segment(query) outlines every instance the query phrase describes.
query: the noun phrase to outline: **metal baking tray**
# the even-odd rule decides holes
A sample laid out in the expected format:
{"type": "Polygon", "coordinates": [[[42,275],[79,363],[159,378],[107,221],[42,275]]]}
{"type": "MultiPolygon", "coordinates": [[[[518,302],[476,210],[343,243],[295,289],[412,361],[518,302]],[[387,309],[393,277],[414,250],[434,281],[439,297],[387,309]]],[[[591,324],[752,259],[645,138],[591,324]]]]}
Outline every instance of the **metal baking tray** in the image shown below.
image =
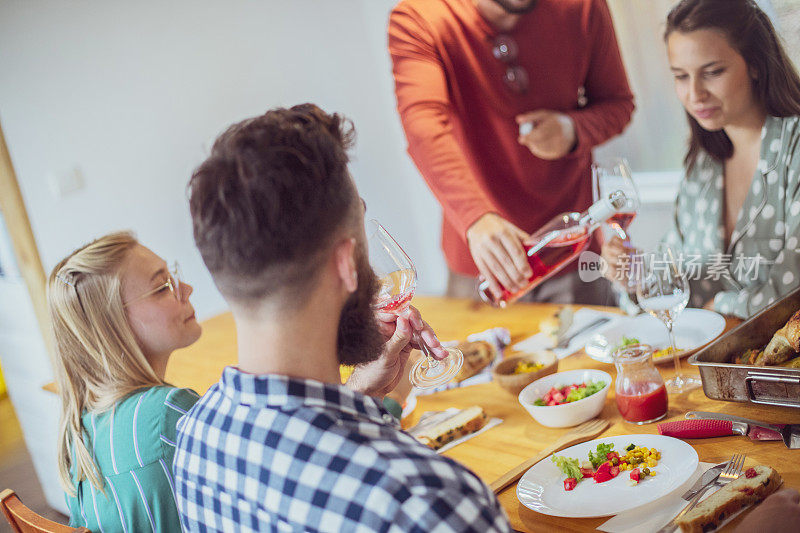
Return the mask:
{"type": "Polygon", "coordinates": [[[748,349],[762,349],[771,339],[776,330],[780,329],[800,307],[800,288],[774,303],[735,328],[729,331],[690,357],[689,363],[699,367],[704,391],[707,397],[712,399],[768,405],[800,408],[800,369],[733,364],[729,363],[732,358],[748,349]]]}

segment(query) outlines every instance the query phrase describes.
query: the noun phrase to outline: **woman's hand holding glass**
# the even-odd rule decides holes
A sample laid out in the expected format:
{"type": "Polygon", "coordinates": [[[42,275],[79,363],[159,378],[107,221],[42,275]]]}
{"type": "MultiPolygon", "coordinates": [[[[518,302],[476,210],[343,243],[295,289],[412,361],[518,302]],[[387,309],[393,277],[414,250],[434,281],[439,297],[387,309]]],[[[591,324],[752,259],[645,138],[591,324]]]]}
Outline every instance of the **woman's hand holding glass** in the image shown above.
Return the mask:
{"type": "Polygon", "coordinates": [[[626,205],[624,209],[615,213],[606,222],[614,233],[610,241],[603,245],[601,254],[607,266],[604,276],[610,280],[620,289],[630,294],[636,290],[630,280],[630,266],[631,258],[637,251],[631,244],[627,229],[636,216],[640,207],[639,194],[627,161],[623,158],[614,157],[592,164],[592,186],[594,202],[602,197],[607,196],[613,191],[620,190],[625,193],[626,205]]]}
{"type": "Polygon", "coordinates": [[[624,158],[615,157],[592,164],[592,182],[593,198],[595,202],[602,197],[608,197],[613,191],[621,191],[625,194],[626,206],[622,209],[617,211],[608,219],[607,223],[616,234],[630,247],[627,229],[637,215],[640,205],[638,189],[632,177],[632,173],[628,164],[624,158]]]}
{"type": "Polygon", "coordinates": [[[634,280],[632,278],[632,261],[634,256],[640,253],[640,251],[632,247],[629,242],[622,239],[618,235],[613,235],[610,239],[603,244],[601,250],[601,256],[606,265],[604,276],[611,281],[616,283],[620,287],[626,290],[627,294],[634,294],[636,289],[634,280]]]}

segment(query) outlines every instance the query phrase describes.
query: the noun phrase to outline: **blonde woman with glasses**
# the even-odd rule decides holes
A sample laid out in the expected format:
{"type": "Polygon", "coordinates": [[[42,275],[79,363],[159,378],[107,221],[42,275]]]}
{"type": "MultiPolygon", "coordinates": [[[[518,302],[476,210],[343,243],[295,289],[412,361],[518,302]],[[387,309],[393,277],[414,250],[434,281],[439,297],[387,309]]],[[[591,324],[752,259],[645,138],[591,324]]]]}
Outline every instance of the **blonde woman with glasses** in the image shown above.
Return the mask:
{"type": "Polygon", "coordinates": [[[176,422],[198,401],[198,394],[188,389],[179,389],[164,383],[166,366],[172,351],[191,345],[200,337],[201,329],[189,300],[193,287],[179,280],[176,269],[169,269],[166,262],[140,243],[128,232],[109,234],[73,252],[56,266],[48,280],[48,300],[57,348],[56,375],[63,407],[59,432],[59,473],[70,512],[70,524],[104,532],[180,531],[180,520],[176,509],[172,471],[176,422]]]}

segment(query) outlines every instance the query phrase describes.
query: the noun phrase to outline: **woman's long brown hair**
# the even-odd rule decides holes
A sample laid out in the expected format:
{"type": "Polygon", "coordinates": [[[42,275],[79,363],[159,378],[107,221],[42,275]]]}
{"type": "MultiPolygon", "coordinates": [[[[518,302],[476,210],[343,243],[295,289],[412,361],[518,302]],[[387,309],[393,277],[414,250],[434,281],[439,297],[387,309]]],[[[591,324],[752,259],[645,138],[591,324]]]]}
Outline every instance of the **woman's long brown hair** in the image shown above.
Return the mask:
{"type": "MultiPolygon", "coordinates": [[[[674,31],[685,33],[705,29],[721,31],[732,47],[739,52],[754,75],[752,83],[755,96],[768,115],[779,117],[800,115],[800,77],[785,51],[769,18],[752,0],[682,0],[668,14],[664,38],[665,42],[674,31]]],[[[683,163],[689,171],[693,167],[699,154],[703,150],[720,162],[733,156],[733,145],[724,130],[712,131],[706,130],[687,112],[691,133],[688,150],[683,163]]]]}

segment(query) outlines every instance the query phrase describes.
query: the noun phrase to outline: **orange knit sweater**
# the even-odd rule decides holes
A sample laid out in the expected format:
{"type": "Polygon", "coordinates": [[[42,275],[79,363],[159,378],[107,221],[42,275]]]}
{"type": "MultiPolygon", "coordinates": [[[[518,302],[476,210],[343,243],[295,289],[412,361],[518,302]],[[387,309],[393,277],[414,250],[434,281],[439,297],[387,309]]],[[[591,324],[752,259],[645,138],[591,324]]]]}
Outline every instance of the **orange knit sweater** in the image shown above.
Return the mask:
{"type": "Polygon", "coordinates": [[[493,57],[491,47],[497,32],[480,16],[472,0],[402,0],[391,13],[388,34],[398,108],[408,143],[408,152],[443,208],[442,246],[450,269],[470,276],[478,273],[467,246],[465,234],[470,225],[486,212],[495,212],[531,233],[562,211],[584,211],[592,202],[590,166],[592,148],[622,131],[630,119],[634,105],[605,0],[541,0],[535,9],[522,17],[510,35],[519,46],[517,64],[527,70],[531,86],[525,95],[514,94],[501,80],[507,66],[493,57]],[[574,151],[558,161],[541,160],[517,142],[518,132],[515,115],[539,109],[555,110],[567,113],[574,120],[578,142],[574,151]],[[578,108],[579,88],[584,87],[589,105],[578,108]]]}

